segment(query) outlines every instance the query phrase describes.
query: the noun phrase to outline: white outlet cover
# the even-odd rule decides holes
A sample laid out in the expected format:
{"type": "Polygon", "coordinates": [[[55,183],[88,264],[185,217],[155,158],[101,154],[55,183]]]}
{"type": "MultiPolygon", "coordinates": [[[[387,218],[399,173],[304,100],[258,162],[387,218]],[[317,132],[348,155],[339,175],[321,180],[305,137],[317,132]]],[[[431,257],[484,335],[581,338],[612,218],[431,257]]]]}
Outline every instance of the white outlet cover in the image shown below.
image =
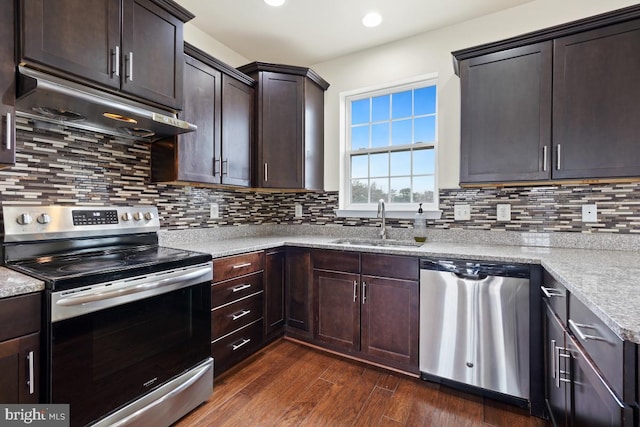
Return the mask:
{"type": "Polygon", "coordinates": [[[509,204],[497,204],[496,211],[497,221],[502,221],[506,222],[511,221],[511,205],[509,204]]]}
{"type": "Polygon", "coordinates": [[[582,205],[582,222],[588,222],[593,223],[598,222],[597,215],[597,205],[595,204],[588,204],[586,205],[582,205]]]}
{"type": "Polygon", "coordinates": [[[295,216],[296,218],[300,218],[303,216],[302,211],[302,206],[299,204],[295,204],[295,216]]]}
{"type": "Polygon", "coordinates": [[[456,204],[454,207],[454,220],[459,221],[470,220],[470,205],[466,204],[456,204]]]}
{"type": "Polygon", "coordinates": [[[218,219],[219,217],[219,207],[218,203],[210,203],[210,219],[218,219]]]}

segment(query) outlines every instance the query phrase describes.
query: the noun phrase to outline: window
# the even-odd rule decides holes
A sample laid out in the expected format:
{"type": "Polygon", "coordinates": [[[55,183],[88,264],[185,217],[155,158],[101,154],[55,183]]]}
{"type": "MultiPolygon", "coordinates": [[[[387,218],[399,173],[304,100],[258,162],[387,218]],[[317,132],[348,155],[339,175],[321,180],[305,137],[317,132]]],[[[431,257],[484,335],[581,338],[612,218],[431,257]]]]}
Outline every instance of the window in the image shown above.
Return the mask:
{"type": "Polygon", "coordinates": [[[435,77],[423,77],[407,83],[342,95],[344,111],[344,136],[342,169],[341,208],[349,210],[367,210],[375,208],[379,199],[383,199],[388,204],[388,209],[414,211],[419,203],[423,203],[423,208],[437,209],[436,166],[437,120],[437,89],[435,77]]]}

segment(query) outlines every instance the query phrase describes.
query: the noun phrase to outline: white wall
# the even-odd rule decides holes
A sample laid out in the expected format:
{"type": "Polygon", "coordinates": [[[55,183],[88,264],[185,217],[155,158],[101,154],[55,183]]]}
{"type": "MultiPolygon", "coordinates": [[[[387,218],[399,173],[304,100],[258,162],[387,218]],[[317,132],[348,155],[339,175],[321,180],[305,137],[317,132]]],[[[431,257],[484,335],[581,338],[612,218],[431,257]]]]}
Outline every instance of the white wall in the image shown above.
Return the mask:
{"type": "Polygon", "coordinates": [[[311,67],[331,84],[325,96],[325,190],[339,190],[339,177],[337,171],[339,163],[339,92],[347,91],[422,74],[437,72],[439,76],[438,108],[439,122],[438,180],[440,188],[456,188],[459,180],[460,110],[460,96],[459,79],[453,72],[451,52],[460,49],[494,41],[635,4],[635,0],[537,0],[517,7],[473,20],[315,65],[311,67]]]}
{"type": "Polygon", "coordinates": [[[252,61],[246,58],[210,36],[189,22],[187,22],[184,27],[184,40],[198,48],[208,53],[212,56],[234,67],[238,67],[246,64],[252,62],[252,61]]]}

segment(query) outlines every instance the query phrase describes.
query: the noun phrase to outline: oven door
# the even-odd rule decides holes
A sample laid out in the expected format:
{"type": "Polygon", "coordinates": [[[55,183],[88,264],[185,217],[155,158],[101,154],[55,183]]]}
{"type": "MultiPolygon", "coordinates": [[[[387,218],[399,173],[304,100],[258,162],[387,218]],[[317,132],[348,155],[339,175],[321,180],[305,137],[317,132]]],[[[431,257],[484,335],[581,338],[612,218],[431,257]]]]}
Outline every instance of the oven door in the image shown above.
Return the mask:
{"type": "Polygon", "coordinates": [[[51,359],[48,374],[48,403],[70,403],[71,426],[83,426],[100,418],[147,393],[210,357],[210,314],[211,270],[208,262],[209,274],[203,266],[133,279],[120,283],[106,284],[77,291],[50,293],[50,304],[52,320],[48,342],[51,359]]]}

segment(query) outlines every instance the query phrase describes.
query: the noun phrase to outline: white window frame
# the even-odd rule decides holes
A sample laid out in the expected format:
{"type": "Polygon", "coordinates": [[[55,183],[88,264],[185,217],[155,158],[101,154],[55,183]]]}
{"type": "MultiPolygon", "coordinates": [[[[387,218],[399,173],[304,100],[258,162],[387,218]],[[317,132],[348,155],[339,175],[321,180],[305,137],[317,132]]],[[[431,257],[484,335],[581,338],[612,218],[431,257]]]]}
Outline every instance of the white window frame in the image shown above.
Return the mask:
{"type": "MultiPolygon", "coordinates": [[[[429,204],[423,203],[422,207],[428,218],[440,218],[439,203],[438,170],[438,91],[438,73],[429,73],[401,80],[348,91],[344,91],[339,94],[340,100],[340,173],[339,208],[335,214],[340,217],[375,217],[377,212],[377,203],[356,204],[351,202],[350,145],[349,134],[351,125],[350,102],[360,99],[383,95],[434,85],[436,86],[436,110],[435,141],[427,143],[411,144],[411,148],[432,148],[434,152],[435,163],[434,168],[434,202],[429,204]]],[[[418,209],[418,203],[385,203],[387,217],[396,218],[413,218],[418,209]]],[[[400,150],[406,150],[409,145],[389,147],[391,151],[400,150]]]]}

